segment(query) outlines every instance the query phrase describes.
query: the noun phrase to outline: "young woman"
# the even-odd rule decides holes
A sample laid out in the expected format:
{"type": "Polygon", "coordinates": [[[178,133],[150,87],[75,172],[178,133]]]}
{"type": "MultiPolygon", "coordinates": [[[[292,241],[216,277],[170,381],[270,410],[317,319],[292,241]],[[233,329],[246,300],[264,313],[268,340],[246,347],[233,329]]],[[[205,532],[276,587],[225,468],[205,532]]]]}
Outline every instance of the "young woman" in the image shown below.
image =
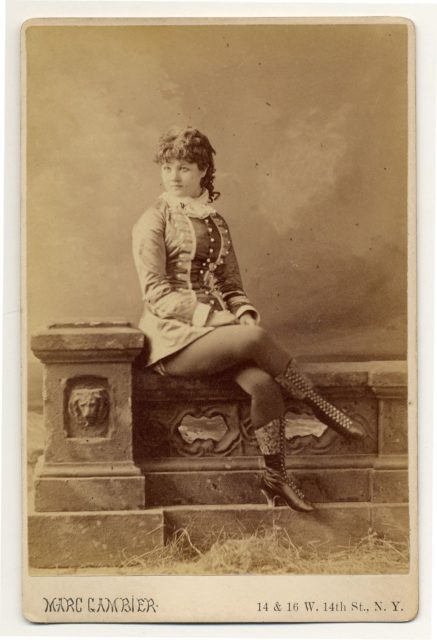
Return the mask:
{"type": "Polygon", "coordinates": [[[265,461],[265,470],[261,482],[261,489],[271,505],[280,497],[293,509],[312,512],[313,508],[295,482],[287,477],[285,466],[284,393],[306,401],[320,420],[347,438],[363,438],[363,429],[317,393],[309,380],[298,371],[287,352],[271,338],[267,331],[259,326],[259,314],[245,295],[228,225],[213,204],[220,194],[214,190],[214,150],[207,137],[196,129],[189,127],[183,129],[172,129],[161,137],[155,160],[161,167],[161,177],[165,191],[137,222],[133,231],[133,251],[144,302],[144,311],[139,326],[149,339],[151,348],[148,364],[164,376],[202,376],[233,368],[236,381],[251,398],[251,421],[258,444],[265,461]]]}

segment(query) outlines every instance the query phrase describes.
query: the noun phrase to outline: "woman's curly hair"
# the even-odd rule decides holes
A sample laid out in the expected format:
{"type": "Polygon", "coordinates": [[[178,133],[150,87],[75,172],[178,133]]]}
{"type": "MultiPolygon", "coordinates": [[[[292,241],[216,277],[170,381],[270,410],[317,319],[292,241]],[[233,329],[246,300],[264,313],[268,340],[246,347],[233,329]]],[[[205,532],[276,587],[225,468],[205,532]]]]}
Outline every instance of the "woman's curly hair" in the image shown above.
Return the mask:
{"type": "Polygon", "coordinates": [[[184,160],[190,163],[196,163],[200,171],[207,170],[205,175],[201,180],[201,187],[209,192],[209,201],[212,202],[220,196],[220,192],[214,191],[214,178],[215,174],[214,155],[216,153],[208,138],[198,130],[190,126],[183,128],[173,127],[159,138],[158,148],[154,160],[156,163],[161,164],[175,160],[184,160]]]}

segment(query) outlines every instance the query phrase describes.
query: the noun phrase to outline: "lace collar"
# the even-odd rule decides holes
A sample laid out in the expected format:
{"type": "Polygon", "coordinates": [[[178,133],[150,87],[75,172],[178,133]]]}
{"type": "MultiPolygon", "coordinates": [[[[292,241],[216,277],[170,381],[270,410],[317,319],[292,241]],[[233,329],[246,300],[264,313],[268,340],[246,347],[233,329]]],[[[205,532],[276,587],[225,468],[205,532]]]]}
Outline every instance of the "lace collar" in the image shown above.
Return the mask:
{"type": "Polygon", "coordinates": [[[208,202],[209,194],[206,189],[198,198],[186,197],[178,197],[165,191],[161,196],[167,203],[171,207],[181,209],[187,216],[204,219],[211,215],[214,215],[216,212],[215,208],[208,202]]]}

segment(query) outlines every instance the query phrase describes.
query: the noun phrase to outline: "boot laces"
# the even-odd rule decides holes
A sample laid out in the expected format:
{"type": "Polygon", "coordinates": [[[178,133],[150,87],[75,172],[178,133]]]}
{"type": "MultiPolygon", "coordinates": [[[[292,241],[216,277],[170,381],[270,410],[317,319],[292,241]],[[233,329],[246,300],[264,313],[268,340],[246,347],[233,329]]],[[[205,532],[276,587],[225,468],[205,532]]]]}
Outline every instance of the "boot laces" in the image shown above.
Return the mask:
{"type": "Polygon", "coordinates": [[[303,491],[300,488],[296,483],[293,478],[290,478],[287,473],[284,460],[283,462],[282,460],[281,468],[282,476],[284,480],[303,501],[305,498],[303,491]]]}
{"type": "Polygon", "coordinates": [[[344,413],[336,407],[327,401],[321,398],[315,393],[311,393],[310,396],[311,398],[322,411],[330,418],[334,420],[347,431],[351,430],[353,426],[352,420],[344,413]]]}

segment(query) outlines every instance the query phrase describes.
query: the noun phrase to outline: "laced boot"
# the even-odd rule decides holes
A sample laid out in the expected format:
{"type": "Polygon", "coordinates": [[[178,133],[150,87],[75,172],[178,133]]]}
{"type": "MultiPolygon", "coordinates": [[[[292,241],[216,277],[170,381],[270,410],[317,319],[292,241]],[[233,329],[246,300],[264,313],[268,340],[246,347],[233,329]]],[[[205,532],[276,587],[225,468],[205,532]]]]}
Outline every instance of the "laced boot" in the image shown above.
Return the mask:
{"type": "Polygon", "coordinates": [[[314,388],[310,380],[302,373],[298,369],[291,361],[282,375],[278,375],[275,379],[282,388],[290,395],[298,399],[305,401],[312,409],[316,417],[325,424],[347,439],[363,439],[366,435],[364,430],[361,425],[354,421],[332,404],[321,396],[314,388]]]}
{"type": "Polygon", "coordinates": [[[305,499],[305,496],[294,480],[288,478],[285,466],[285,422],[284,418],[279,418],[256,430],[255,433],[259,446],[260,450],[264,457],[266,467],[261,480],[261,490],[266,498],[269,505],[275,507],[277,499],[282,499],[291,509],[305,512],[314,511],[313,505],[305,499]]]}

